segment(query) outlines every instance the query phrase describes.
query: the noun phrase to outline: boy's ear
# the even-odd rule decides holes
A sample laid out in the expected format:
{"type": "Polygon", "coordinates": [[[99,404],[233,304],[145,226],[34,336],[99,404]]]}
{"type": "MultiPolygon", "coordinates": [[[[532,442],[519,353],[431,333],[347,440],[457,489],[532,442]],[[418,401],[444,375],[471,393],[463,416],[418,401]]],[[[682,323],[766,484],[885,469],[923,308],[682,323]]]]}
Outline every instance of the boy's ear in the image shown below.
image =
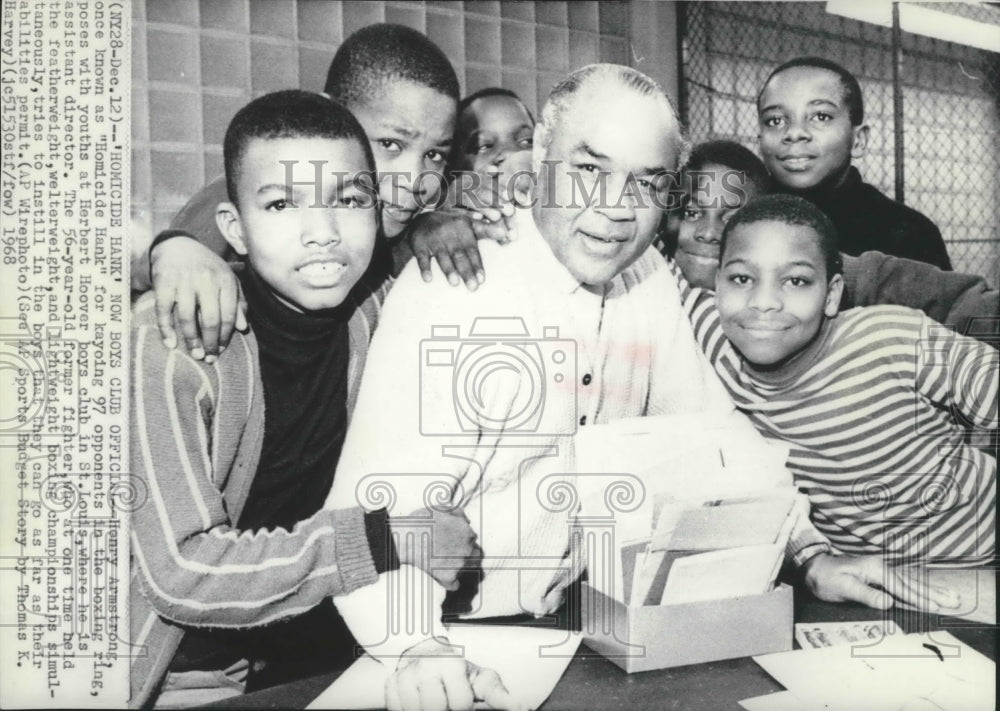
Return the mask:
{"type": "Polygon", "coordinates": [[[836,316],[839,311],[844,285],[843,275],[837,274],[829,281],[824,308],[824,314],[829,318],[836,316]]]}
{"type": "Polygon", "coordinates": [[[863,124],[853,128],[853,140],[851,150],[852,159],[856,160],[862,158],[866,153],[869,134],[869,127],[863,124]]]}
{"type": "Polygon", "coordinates": [[[218,205],[215,215],[217,226],[229,245],[241,256],[245,256],[248,252],[244,239],[242,224],[237,207],[233,203],[223,202],[218,205]]]}

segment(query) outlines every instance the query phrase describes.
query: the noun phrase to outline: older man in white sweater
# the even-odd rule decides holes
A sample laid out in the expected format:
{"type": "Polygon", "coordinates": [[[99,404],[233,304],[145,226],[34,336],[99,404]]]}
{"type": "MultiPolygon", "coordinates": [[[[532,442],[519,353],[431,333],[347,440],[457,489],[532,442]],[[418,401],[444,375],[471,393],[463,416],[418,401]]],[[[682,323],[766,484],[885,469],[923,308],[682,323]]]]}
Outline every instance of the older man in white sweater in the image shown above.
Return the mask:
{"type": "MultiPolygon", "coordinates": [[[[437,494],[465,506],[483,547],[485,575],[469,614],[479,616],[550,613],[561,603],[563,590],[581,571],[582,551],[570,534],[571,514],[559,499],[560,485],[575,485],[572,439],[578,428],[634,416],[677,413],[733,413],[733,405],[698,347],[681,306],[676,281],[651,244],[662,216],[668,172],[676,170],[682,149],[681,129],[669,100],[652,80],[631,68],[595,64],[575,72],[553,89],[535,133],[535,205],[515,214],[515,242],[506,248],[487,242],[480,245],[489,280],[474,292],[453,290],[442,277],[423,284],[415,262],[402,273],[385,304],[329,500],[332,506],[356,503],[403,512],[437,494]],[[383,483],[391,487],[391,501],[380,500],[383,483]]],[[[436,656],[447,651],[439,612],[445,591],[414,569],[381,576],[385,605],[373,605],[372,595],[343,597],[336,603],[360,643],[391,665],[403,654],[398,673],[387,689],[389,707],[466,707],[483,676],[475,665],[436,656]],[[440,684],[427,682],[429,666],[440,664],[440,684]]]]}

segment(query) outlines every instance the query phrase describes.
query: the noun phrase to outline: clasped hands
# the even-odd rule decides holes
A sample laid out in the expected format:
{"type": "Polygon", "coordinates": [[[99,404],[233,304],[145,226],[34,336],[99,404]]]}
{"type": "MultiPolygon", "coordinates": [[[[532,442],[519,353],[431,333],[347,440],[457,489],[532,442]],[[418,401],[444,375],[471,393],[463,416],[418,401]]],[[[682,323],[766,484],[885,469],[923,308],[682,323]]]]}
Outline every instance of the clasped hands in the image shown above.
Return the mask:
{"type": "Polygon", "coordinates": [[[482,667],[466,659],[459,648],[450,645],[446,639],[430,638],[415,645],[401,655],[395,673],[385,682],[386,707],[391,711],[471,711],[475,701],[481,701],[491,708],[512,711],[527,711],[510,693],[495,670],[482,667]]]}
{"type": "MultiPolygon", "coordinates": [[[[445,639],[429,638],[415,645],[402,654],[395,671],[385,684],[386,706],[391,711],[457,711],[472,710],[474,701],[479,700],[496,709],[522,709],[508,691],[495,670],[481,667],[465,658],[460,648],[453,647],[445,639]]],[[[476,543],[476,535],[460,508],[446,511],[421,509],[402,519],[389,519],[400,563],[418,566],[449,591],[458,588],[457,575],[463,565],[481,559],[482,551],[476,543]],[[430,535],[426,535],[425,521],[431,525],[430,535]]]]}

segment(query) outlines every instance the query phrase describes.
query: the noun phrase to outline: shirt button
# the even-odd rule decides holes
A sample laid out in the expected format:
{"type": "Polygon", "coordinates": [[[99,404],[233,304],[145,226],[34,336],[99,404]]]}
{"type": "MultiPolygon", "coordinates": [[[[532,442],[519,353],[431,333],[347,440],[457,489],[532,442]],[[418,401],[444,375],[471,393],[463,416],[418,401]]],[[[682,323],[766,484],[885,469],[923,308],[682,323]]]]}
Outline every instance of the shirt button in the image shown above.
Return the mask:
{"type": "Polygon", "coordinates": [[[580,423],[581,426],[586,424],[587,419],[586,415],[583,415],[580,419],[579,423],[580,423]]]}
{"type": "Polygon", "coordinates": [[[586,386],[590,384],[592,380],[592,377],[590,373],[588,373],[583,376],[582,381],[583,385],[586,386]]]}

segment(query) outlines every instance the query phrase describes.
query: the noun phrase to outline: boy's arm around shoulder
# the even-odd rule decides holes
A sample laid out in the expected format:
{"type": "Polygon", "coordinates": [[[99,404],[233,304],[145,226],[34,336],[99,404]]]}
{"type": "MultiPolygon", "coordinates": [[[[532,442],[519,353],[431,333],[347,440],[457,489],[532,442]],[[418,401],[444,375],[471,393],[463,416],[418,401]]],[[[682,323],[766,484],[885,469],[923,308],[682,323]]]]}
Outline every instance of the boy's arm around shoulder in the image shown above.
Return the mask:
{"type": "Polygon", "coordinates": [[[715,371],[713,358],[722,338],[713,294],[690,286],[674,261],[668,259],[666,265],[657,271],[652,278],[663,284],[660,311],[662,319],[658,328],[657,339],[652,348],[652,380],[647,414],[653,415],[669,413],[702,412],[730,413],[736,408],[715,371]]]}
{"type": "Polygon", "coordinates": [[[220,203],[229,201],[225,178],[221,176],[204,186],[184,205],[170,223],[171,229],[184,231],[213,252],[228,261],[234,261],[236,256],[219,229],[215,218],[216,208],[220,203]]]}
{"type": "Polygon", "coordinates": [[[870,251],[855,257],[844,255],[845,307],[892,304],[920,310],[938,322],[945,324],[964,334],[974,335],[978,338],[1000,338],[1000,292],[991,288],[982,277],[965,273],[944,271],[930,264],[870,251]]]}
{"type": "Polygon", "coordinates": [[[144,491],[146,500],[132,512],[133,561],[145,596],[161,616],[178,623],[195,626],[242,627],[262,624],[297,614],[332,594],[344,593],[375,580],[376,574],[361,510],[321,511],[289,532],[282,529],[252,532],[238,530],[229,512],[251,485],[263,426],[262,414],[256,423],[252,413],[263,404],[252,337],[240,335],[215,364],[209,365],[164,347],[156,330],[150,294],[138,301],[133,318],[133,374],[131,467],[144,491]]]}
{"type": "Polygon", "coordinates": [[[980,341],[961,335],[922,315],[916,355],[916,386],[919,392],[937,405],[961,416],[966,422],[980,428],[998,430],[998,391],[1000,387],[1000,351],[980,341]]]}
{"type": "MultiPolygon", "coordinates": [[[[224,260],[235,261],[237,257],[218,228],[215,218],[216,209],[220,202],[229,201],[224,175],[216,179],[199,189],[172,219],[168,229],[172,232],[182,232],[224,260]]],[[[151,288],[149,255],[148,249],[133,256],[132,265],[132,276],[133,290],[145,291],[151,288]]]]}
{"type": "Polygon", "coordinates": [[[241,330],[246,328],[245,313],[246,307],[238,281],[231,268],[235,256],[216,224],[215,216],[217,205],[228,200],[224,178],[219,178],[201,189],[174,218],[170,228],[157,235],[148,250],[132,257],[133,290],[144,291],[152,288],[156,294],[158,323],[164,341],[171,347],[177,342],[176,324],[190,352],[197,358],[207,357],[212,360],[227,346],[234,328],[241,330]]]}

